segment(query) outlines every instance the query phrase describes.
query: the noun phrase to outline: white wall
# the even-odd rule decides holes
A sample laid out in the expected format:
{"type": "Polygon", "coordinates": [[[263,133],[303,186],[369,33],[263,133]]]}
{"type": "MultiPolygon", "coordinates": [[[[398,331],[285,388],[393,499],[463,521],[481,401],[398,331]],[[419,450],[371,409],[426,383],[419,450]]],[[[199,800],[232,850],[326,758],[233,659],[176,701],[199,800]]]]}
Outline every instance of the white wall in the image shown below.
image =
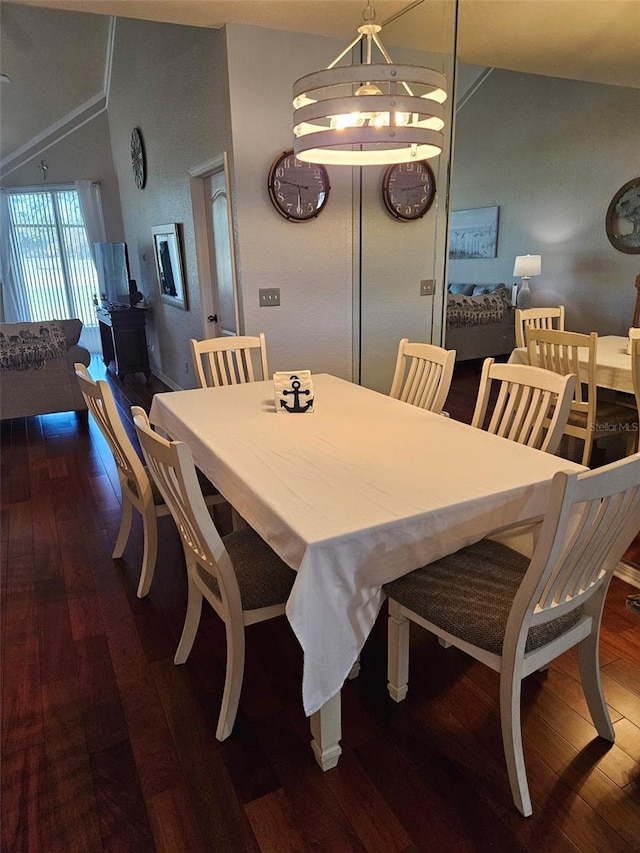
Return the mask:
{"type": "Polygon", "coordinates": [[[274,370],[305,368],[351,379],[352,275],[352,237],[351,168],[329,167],[331,189],[328,202],[317,219],[301,223],[288,222],[272,207],[267,190],[267,177],[272,162],[282,151],[293,147],[291,86],[297,78],[327,65],[339,49],[341,44],[330,39],[258,28],[232,25],[226,27],[233,144],[233,203],[236,216],[239,276],[245,333],[266,332],[270,367],[274,370]],[[281,307],[259,307],[258,290],[262,287],[280,287],[281,307]]]}
{"type": "Polygon", "coordinates": [[[460,282],[513,282],[514,256],[529,253],[542,255],[542,275],[531,282],[533,305],[565,304],[567,312],[567,326],[578,331],[597,331],[601,334],[626,334],[631,321],[635,297],[634,283],[640,261],[638,255],[619,253],[609,242],[604,228],[608,204],[621,185],[640,174],[640,90],[494,70],[458,114],[452,180],[452,210],[500,205],[498,256],[494,259],[449,261],[449,280],[460,282]]]}
{"type": "Polygon", "coordinates": [[[189,169],[213,158],[231,145],[224,36],[221,31],[118,18],[116,27],[109,111],[110,136],[122,203],[125,237],[128,244],[131,272],[150,307],[147,312],[147,334],[152,371],[180,388],[194,386],[189,339],[202,337],[202,322],[189,173],[189,169]],[[177,222],[182,230],[185,280],[188,297],[188,311],[161,302],[153,253],[151,227],[177,222]],[[131,168],[130,138],[133,127],[140,128],[145,148],[147,164],[147,182],[142,191],[136,187],[131,168]]]}

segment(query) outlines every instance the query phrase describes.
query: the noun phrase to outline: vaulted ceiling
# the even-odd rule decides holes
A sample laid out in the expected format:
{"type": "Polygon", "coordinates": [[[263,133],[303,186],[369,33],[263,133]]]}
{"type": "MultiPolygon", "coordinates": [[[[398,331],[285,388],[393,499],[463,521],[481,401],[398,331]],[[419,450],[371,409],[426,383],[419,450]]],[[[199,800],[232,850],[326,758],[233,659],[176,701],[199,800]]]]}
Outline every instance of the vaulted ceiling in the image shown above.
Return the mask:
{"type": "MultiPolygon", "coordinates": [[[[1,154],[3,159],[101,91],[107,48],[108,19],[111,15],[214,28],[233,23],[330,36],[350,41],[359,22],[366,0],[2,0],[1,11],[0,72],[9,76],[12,82],[0,85],[0,106],[2,122],[1,154]]],[[[640,27],[640,0],[459,0],[458,56],[462,62],[552,76],[640,88],[640,65],[638,42],[640,27]]],[[[410,13],[393,22],[394,39],[408,46],[424,47],[424,33],[410,13]]],[[[419,4],[402,0],[372,0],[379,23],[419,4]]]]}

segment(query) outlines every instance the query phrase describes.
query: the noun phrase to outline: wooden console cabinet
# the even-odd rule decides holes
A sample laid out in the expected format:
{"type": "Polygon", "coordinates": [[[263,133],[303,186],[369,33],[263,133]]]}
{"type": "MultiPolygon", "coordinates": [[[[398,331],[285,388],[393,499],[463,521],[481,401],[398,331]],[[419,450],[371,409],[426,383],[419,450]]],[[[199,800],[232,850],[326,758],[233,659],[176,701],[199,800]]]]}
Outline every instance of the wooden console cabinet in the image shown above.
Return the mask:
{"type": "Polygon", "coordinates": [[[146,309],[110,307],[112,308],[97,308],[96,312],[99,325],[104,363],[109,367],[113,361],[116,375],[120,380],[124,379],[126,374],[143,372],[148,380],[150,373],[145,326],[146,309]]]}

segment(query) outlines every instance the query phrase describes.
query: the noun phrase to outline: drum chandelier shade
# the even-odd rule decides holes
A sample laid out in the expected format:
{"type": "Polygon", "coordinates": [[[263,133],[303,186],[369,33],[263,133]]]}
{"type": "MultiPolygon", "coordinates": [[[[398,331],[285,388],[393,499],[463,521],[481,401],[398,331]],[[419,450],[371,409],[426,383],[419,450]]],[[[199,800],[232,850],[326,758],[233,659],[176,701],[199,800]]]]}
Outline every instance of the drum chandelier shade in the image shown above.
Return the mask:
{"type": "Polygon", "coordinates": [[[443,74],[422,66],[394,64],[378,36],[382,26],[374,23],[375,13],[368,2],[356,39],[324,70],[306,75],[295,82],[293,88],[294,122],[294,152],[299,160],[330,165],[381,165],[423,160],[439,155],[443,149],[444,108],[446,79],[443,74]],[[365,59],[361,64],[342,66],[337,65],[361,40],[366,40],[365,59]],[[386,63],[372,64],[372,48],[375,44],[386,63]]]}

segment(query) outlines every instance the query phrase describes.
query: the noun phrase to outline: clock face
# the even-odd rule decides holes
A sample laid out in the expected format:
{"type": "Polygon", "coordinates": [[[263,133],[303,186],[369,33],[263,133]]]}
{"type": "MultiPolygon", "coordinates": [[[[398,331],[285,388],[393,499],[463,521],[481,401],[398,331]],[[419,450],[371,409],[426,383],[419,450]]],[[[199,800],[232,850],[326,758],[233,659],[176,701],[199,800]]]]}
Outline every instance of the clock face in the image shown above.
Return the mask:
{"type": "Polygon", "coordinates": [[[430,208],[434,200],[436,190],[434,173],[426,160],[392,165],[385,171],[382,187],[383,200],[389,212],[396,218],[402,221],[412,221],[423,217],[430,208]]]}
{"type": "Polygon", "coordinates": [[[134,128],[131,135],[131,155],[132,167],[136,186],[140,189],[144,188],[146,179],[145,172],[145,160],[141,137],[138,128],[134,128]]]}
{"type": "Polygon", "coordinates": [[[326,204],[330,190],[328,173],[324,166],[300,161],[295,157],[291,149],[277,156],[270,169],[268,179],[269,196],[277,211],[288,220],[296,222],[306,221],[317,217],[326,204]]]}

